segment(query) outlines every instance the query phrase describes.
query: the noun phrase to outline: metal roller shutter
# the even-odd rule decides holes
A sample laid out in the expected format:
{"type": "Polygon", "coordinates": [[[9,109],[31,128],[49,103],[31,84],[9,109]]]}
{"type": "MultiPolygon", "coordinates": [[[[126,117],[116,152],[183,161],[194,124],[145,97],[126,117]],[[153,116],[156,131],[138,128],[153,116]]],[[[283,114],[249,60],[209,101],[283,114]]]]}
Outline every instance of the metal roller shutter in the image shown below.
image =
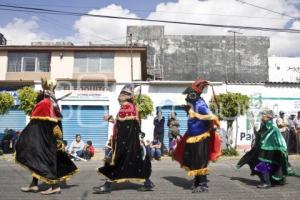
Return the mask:
{"type": "Polygon", "coordinates": [[[68,141],[69,146],[74,139],[76,134],[81,134],[82,141],[86,142],[90,139],[93,143],[93,146],[98,147],[104,147],[106,143],[107,139],[108,131],[108,123],[103,120],[103,116],[108,112],[108,106],[74,106],[62,105],[63,122],[62,120],[63,128],[64,140],[68,141]]]}
{"type": "Polygon", "coordinates": [[[168,117],[169,117],[171,112],[176,112],[177,116],[178,121],[179,119],[180,126],[179,128],[181,136],[182,134],[183,136],[187,129],[187,123],[188,117],[183,107],[179,106],[165,106],[156,109],[161,109],[162,113],[162,114],[165,118],[164,141],[165,146],[168,148],[169,145],[168,130],[169,129],[167,125],[168,117]]]}
{"type": "Polygon", "coordinates": [[[9,129],[13,129],[16,131],[20,130],[21,131],[23,130],[26,125],[26,116],[24,112],[25,111],[19,110],[16,108],[12,108],[6,115],[0,116],[0,142],[3,137],[4,131],[7,127],[9,129]]]}

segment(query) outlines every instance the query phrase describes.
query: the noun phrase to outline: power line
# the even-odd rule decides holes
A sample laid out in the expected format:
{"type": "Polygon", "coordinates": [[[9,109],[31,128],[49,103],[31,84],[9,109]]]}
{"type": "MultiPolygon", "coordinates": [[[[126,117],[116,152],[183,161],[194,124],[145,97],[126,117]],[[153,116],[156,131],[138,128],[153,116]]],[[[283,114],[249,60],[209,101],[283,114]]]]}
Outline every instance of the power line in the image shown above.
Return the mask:
{"type": "MultiPolygon", "coordinates": [[[[149,13],[149,12],[156,13],[162,13],[177,14],[196,15],[218,16],[223,17],[241,18],[258,19],[277,20],[282,20],[282,18],[255,16],[236,15],[217,14],[213,13],[204,13],[186,12],[174,12],[165,10],[159,11],[144,10],[138,9],[130,9],[126,8],[127,10],[136,12],[149,13]]],[[[72,6],[47,4],[19,4],[17,5],[30,6],[41,6],[59,8],[63,7],[72,8],[80,8],[95,9],[94,7],[90,6],[72,6]]],[[[119,9],[107,8],[105,9],[112,10],[117,10],[119,9]]]]}
{"type": "Polygon", "coordinates": [[[259,27],[243,26],[233,25],[212,24],[198,23],[192,22],[174,21],[164,20],[146,19],[142,18],[124,17],[105,15],[93,14],[74,12],[67,11],[63,11],[47,9],[30,7],[16,6],[5,4],[0,4],[0,7],[10,8],[11,10],[23,12],[24,11],[28,11],[40,12],[48,14],[62,15],[79,16],[97,17],[101,18],[116,19],[128,20],[137,21],[156,22],[161,23],[167,23],[183,25],[203,26],[206,27],[227,28],[241,29],[250,30],[258,30],[263,31],[278,32],[299,33],[300,33],[300,29],[287,29],[281,28],[259,27]]]}
{"type": "Polygon", "coordinates": [[[285,16],[291,18],[295,20],[300,20],[298,19],[300,18],[296,17],[280,12],[276,11],[260,6],[250,3],[247,2],[242,0],[236,0],[236,1],[241,3],[244,4],[257,8],[270,12],[281,15],[281,16],[285,16]]]}

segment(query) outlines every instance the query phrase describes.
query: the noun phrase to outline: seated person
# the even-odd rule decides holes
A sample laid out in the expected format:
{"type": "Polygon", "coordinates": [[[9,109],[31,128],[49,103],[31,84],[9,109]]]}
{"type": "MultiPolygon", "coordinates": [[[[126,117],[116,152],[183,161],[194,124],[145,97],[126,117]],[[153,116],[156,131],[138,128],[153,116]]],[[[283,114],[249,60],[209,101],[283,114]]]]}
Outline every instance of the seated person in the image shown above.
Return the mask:
{"type": "Polygon", "coordinates": [[[157,159],[155,160],[160,160],[161,156],[161,143],[156,135],[155,138],[151,143],[150,146],[151,150],[151,154],[152,158],[157,159]]]}
{"type": "Polygon", "coordinates": [[[85,146],[84,155],[84,159],[89,160],[94,156],[95,149],[93,145],[92,146],[92,141],[88,140],[90,141],[87,141],[87,145],[85,146]]]}
{"type": "Polygon", "coordinates": [[[84,156],[84,149],[85,145],[84,143],[81,139],[81,138],[80,134],[76,134],[75,139],[76,140],[73,140],[69,148],[69,153],[76,158],[76,156],[83,158],[84,156]]]}
{"type": "Polygon", "coordinates": [[[106,145],[104,149],[105,150],[105,154],[104,161],[107,163],[109,163],[111,159],[112,155],[112,136],[111,134],[108,140],[107,139],[106,145]]]}
{"type": "Polygon", "coordinates": [[[68,146],[68,142],[65,140],[63,140],[62,144],[63,146],[62,147],[64,151],[68,153],[69,147],[68,146]]]}
{"type": "Polygon", "coordinates": [[[151,143],[149,139],[148,138],[145,142],[145,147],[148,155],[151,157],[151,146],[150,148],[151,143]]]}

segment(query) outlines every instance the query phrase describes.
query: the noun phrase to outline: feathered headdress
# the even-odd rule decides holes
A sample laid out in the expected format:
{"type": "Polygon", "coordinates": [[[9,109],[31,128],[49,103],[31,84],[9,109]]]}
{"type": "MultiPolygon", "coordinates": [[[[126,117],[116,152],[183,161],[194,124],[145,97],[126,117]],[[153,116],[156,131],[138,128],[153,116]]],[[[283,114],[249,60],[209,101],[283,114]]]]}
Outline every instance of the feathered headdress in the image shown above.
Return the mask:
{"type": "Polygon", "coordinates": [[[53,92],[54,92],[56,87],[56,83],[53,81],[48,81],[47,78],[41,78],[41,84],[42,88],[45,92],[47,90],[53,92]]]}
{"type": "Polygon", "coordinates": [[[41,85],[43,90],[42,91],[44,95],[49,96],[50,96],[55,99],[55,95],[54,97],[56,85],[55,81],[48,81],[47,78],[41,78],[41,85]]]}

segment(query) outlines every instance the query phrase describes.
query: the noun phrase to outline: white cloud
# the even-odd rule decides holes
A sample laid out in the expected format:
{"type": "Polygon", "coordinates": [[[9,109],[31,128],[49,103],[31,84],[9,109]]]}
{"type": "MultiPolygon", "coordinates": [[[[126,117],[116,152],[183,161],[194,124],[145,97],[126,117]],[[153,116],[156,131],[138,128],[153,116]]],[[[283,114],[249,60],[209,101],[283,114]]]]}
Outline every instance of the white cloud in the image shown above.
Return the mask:
{"type": "Polygon", "coordinates": [[[11,22],[6,25],[2,27],[0,25],[0,31],[5,37],[10,45],[16,44],[21,45],[27,45],[34,41],[38,41],[49,40],[49,36],[45,33],[39,30],[38,19],[39,18],[33,17],[32,18],[26,21],[22,19],[18,18],[14,18],[11,22]]]}
{"type": "MultiPolygon", "coordinates": [[[[300,34],[294,33],[277,33],[270,37],[270,46],[269,53],[270,55],[283,56],[296,56],[300,57],[300,34]]],[[[300,30],[300,22],[298,21],[296,22],[294,22],[291,28],[300,30]]]]}
{"type": "MultiPolygon", "coordinates": [[[[90,41],[97,43],[117,43],[124,42],[126,38],[126,29],[127,25],[139,25],[142,23],[138,21],[125,20],[115,19],[102,18],[83,16],[79,20],[75,22],[74,27],[76,34],[68,38],[73,40],[83,42],[85,43],[90,41]]],[[[94,9],[89,12],[89,14],[106,15],[124,17],[137,18],[137,16],[129,11],[130,10],[125,9],[117,5],[113,4],[104,8],[98,9],[94,9]]]]}
{"type": "MultiPolygon", "coordinates": [[[[156,6],[156,12],[150,14],[148,18],[155,19],[160,19],[176,21],[183,21],[201,23],[231,25],[251,26],[272,27],[276,27],[283,28],[290,18],[280,16],[280,15],[240,3],[234,0],[209,0],[205,1],[193,0],[180,0],[176,3],[162,3],[156,6]]],[[[193,26],[180,25],[166,24],[166,34],[201,34],[203,35],[208,34],[227,34],[227,29],[193,26]]],[[[278,11],[283,11],[290,14],[292,13],[296,13],[296,8],[286,3],[286,0],[266,0],[262,1],[256,0],[257,1],[252,0],[251,3],[264,7],[278,11]]]]}

